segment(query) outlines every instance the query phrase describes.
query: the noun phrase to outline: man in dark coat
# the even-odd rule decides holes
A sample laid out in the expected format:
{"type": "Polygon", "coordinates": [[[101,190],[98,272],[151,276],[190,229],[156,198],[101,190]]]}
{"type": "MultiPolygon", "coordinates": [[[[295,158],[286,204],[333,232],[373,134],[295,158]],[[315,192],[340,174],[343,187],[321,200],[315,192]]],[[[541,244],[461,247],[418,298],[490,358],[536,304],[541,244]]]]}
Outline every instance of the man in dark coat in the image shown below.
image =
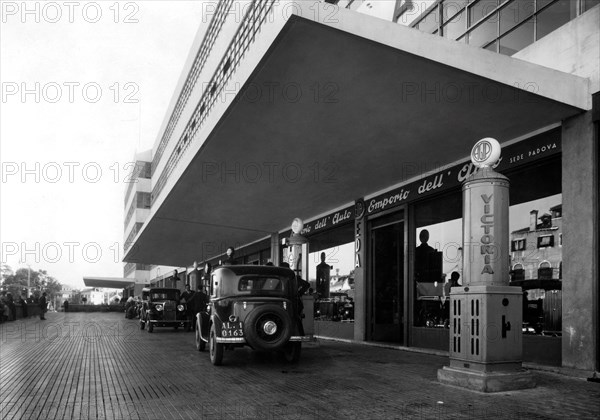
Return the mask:
{"type": "Polygon", "coordinates": [[[44,292],[39,300],[40,314],[40,320],[44,320],[46,319],[45,316],[44,316],[47,310],[47,304],[46,293],[44,292]]]}
{"type": "Polygon", "coordinates": [[[198,291],[192,295],[188,302],[187,311],[188,319],[190,319],[190,326],[193,331],[196,326],[196,314],[202,311],[206,311],[206,307],[209,302],[208,294],[204,293],[202,286],[198,286],[198,291]]]}

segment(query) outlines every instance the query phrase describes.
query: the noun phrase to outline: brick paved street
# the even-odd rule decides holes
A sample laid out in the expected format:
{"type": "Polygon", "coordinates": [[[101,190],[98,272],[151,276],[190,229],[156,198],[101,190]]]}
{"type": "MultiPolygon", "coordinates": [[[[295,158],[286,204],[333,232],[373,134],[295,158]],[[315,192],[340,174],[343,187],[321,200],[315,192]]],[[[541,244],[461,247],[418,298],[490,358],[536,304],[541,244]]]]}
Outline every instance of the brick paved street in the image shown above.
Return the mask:
{"type": "Polygon", "coordinates": [[[152,334],[140,330],[137,322],[117,313],[47,313],[47,321],[29,319],[0,325],[0,419],[325,419],[476,419],[485,418],[508,419],[600,419],[600,384],[547,372],[534,371],[539,386],[535,389],[494,394],[484,394],[441,385],[436,380],[437,370],[448,360],[444,357],[357,344],[341,343],[323,340],[306,345],[299,365],[289,365],[274,355],[256,353],[244,348],[225,353],[224,367],[212,367],[207,354],[195,351],[193,333],[158,327],[152,334]]]}

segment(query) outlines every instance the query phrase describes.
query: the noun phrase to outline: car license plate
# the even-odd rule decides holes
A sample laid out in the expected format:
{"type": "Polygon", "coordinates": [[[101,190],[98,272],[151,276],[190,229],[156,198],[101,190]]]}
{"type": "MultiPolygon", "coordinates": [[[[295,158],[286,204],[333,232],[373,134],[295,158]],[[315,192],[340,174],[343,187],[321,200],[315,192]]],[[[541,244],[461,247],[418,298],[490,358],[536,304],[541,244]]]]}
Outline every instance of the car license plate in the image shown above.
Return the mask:
{"type": "Polygon", "coordinates": [[[224,322],[222,326],[221,333],[222,337],[243,337],[243,322],[239,321],[237,322],[224,322]]]}

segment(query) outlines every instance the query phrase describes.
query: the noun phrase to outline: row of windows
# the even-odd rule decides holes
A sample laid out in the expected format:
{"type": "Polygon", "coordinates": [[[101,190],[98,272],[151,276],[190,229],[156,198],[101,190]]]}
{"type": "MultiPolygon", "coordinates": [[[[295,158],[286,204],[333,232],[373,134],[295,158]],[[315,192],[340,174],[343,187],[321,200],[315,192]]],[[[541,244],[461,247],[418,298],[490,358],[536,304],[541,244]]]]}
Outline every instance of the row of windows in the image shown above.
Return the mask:
{"type": "Polygon", "coordinates": [[[140,222],[136,222],[130,233],[128,235],[125,241],[124,247],[124,251],[127,252],[129,248],[133,245],[133,241],[143,225],[144,224],[140,222]]]}
{"type": "Polygon", "coordinates": [[[124,201],[124,205],[126,205],[128,201],[133,188],[137,183],[137,178],[151,179],[151,163],[143,161],[136,161],[134,167],[125,169],[132,171],[128,175],[126,179],[128,186],[124,201]]]}
{"type": "Polygon", "coordinates": [[[124,267],[124,276],[128,275],[134,271],[139,270],[149,271],[152,267],[149,265],[137,263],[127,263],[124,267]]]}
{"type": "Polygon", "coordinates": [[[512,55],[558,28],[598,4],[598,0],[438,0],[423,16],[411,26],[420,30],[507,55],[512,55]]]}
{"type": "MultiPolygon", "coordinates": [[[[555,247],[555,239],[554,235],[542,235],[537,237],[537,248],[555,247]]],[[[522,251],[527,249],[527,244],[525,238],[516,239],[511,241],[511,251],[522,251]]],[[[562,232],[558,237],[558,245],[562,247],[562,232]]]]}
{"type": "Polygon", "coordinates": [[[127,226],[134,213],[136,209],[150,209],[151,203],[151,194],[144,192],[137,192],[135,200],[133,200],[127,213],[124,223],[124,227],[128,227],[127,226]]]}
{"type": "Polygon", "coordinates": [[[152,167],[156,168],[165,148],[169,141],[172,133],[187,102],[202,70],[212,50],[213,46],[224,23],[230,8],[234,0],[225,1],[217,2],[217,8],[215,11],[201,45],[195,58],[194,63],[187,77],[186,81],[170,118],[169,122],[153,158],[152,167]]]}
{"type": "Polygon", "coordinates": [[[260,28],[270,12],[276,0],[257,0],[247,9],[246,14],[214,74],[208,84],[191,118],[178,141],[175,149],[169,158],[153,189],[152,200],[156,199],[160,193],[172,171],[179,161],[181,155],[189,145],[189,141],[200,128],[217,100],[218,96],[233,73],[237,68],[245,53],[253,42],[260,28]]]}

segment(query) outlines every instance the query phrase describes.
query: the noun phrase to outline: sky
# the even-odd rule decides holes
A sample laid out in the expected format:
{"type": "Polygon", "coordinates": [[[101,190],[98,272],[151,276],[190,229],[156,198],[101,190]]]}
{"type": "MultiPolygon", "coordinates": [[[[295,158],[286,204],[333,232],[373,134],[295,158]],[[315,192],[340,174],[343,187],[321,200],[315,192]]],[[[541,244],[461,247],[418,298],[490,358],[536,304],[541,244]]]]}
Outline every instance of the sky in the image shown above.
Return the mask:
{"type": "Polygon", "coordinates": [[[15,270],[28,265],[34,270],[43,269],[63,284],[81,289],[84,276],[123,277],[124,194],[135,152],[149,149],[153,146],[195,36],[208,25],[207,1],[84,1],[80,2],[0,1],[0,159],[2,167],[0,190],[0,226],[1,262],[15,270]]]}

